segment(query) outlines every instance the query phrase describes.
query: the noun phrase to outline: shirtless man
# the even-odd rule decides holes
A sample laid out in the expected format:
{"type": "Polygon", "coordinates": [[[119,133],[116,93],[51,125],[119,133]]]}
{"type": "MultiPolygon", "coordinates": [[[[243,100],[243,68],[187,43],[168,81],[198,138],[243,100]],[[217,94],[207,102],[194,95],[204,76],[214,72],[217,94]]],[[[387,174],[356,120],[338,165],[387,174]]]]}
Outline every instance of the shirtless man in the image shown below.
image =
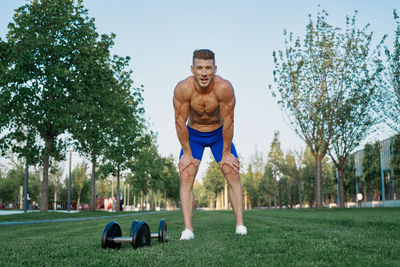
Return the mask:
{"type": "Polygon", "coordinates": [[[216,75],[217,68],[215,61],[214,53],[209,50],[203,49],[194,51],[193,56],[193,64],[191,68],[193,75],[178,83],[174,91],[173,103],[175,111],[175,124],[178,138],[182,147],[178,166],[181,178],[180,193],[181,207],[184,219],[185,229],[182,233],[180,240],[188,240],[194,238],[192,223],[194,200],[193,185],[205,147],[210,147],[214,156],[229,184],[229,194],[236,222],[236,234],[247,235],[247,230],[243,223],[243,192],[239,174],[239,163],[237,153],[232,142],[233,137],[235,96],[233,88],[230,82],[216,75]]]}

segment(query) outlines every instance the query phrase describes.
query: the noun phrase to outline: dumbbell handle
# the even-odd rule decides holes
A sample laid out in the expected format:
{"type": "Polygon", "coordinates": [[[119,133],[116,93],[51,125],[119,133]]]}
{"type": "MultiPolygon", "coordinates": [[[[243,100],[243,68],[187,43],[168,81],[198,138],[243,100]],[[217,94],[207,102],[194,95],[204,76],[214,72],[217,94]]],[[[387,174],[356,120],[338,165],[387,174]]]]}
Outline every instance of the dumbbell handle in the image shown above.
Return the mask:
{"type": "MultiPolygon", "coordinates": [[[[106,239],[109,241],[113,241],[115,243],[131,243],[132,241],[132,237],[112,237],[114,238],[110,238],[106,239]]],[[[151,233],[151,238],[158,238],[159,236],[159,234],[157,233],[151,233]]]]}
{"type": "Polygon", "coordinates": [[[159,234],[157,233],[151,233],[151,238],[158,238],[159,236],[159,234]]]}
{"type": "Polygon", "coordinates": [[[106,239],[109,241],[113,241],[115,243],[132,243],[132,237],[115,237],[111,238],[106,239]]]}

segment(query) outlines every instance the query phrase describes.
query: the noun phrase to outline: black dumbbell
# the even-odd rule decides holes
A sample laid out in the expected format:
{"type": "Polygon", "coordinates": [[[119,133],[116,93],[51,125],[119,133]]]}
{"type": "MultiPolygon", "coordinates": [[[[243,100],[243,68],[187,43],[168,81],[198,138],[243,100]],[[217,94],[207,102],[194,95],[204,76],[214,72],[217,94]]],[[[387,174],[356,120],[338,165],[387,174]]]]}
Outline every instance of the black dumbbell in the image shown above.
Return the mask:
{"type": "MultiPolygon", "coordinates": [[[[165,219],[161,219],[159,226],[158,233],[151,233],[150,237],[153,238],[157,238],[160,243],[163,243],[168,241],[167,226],[166,220],[165,219]]],[[[138,224],[138,220],[134,220],[131,225],[130,236],[133,236],[135,229],[136,224],[138,224]]]]}
{"type": "Polygon", "coordinates": [[[151,233],[151,238],[158,238],[158,241],[161,243],[167,242],[168,241],[167,228],[167,224],[165,219],[161,219],[159,226],[158,233],[151,233]]]}
{"type": "Polygon", "coordinates": [[[145,221],[138,222],[134,220],[131,226],[131,231],[132,235],[129,237],[122,237],[122,233],[120,225],[117,222],[113,221],[107,224],[104,230],[102,237],[102,249],[110,248],[119,249],[122,243],[131,243],[133,248],[135,249],[139,247],[146,246],[150,246],[150,229],[148,225],[145,221]]]}

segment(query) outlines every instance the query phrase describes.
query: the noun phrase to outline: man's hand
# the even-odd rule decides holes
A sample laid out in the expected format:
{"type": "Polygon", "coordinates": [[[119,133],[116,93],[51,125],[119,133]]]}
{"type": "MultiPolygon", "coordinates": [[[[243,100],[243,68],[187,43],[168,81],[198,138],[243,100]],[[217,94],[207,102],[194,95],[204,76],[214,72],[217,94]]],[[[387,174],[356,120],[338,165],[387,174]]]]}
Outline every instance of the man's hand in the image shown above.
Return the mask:
{"type": "Polygon", "coordinates": [[[235,171],[238,173],[239,173],[239,160],[231,153],[227,154],[223,154],[222,158],[219,164],[221,169],[222,169],[224,165],[228,165],[230,167],[235,171]]]}
{"type": "Polygon", "coordinates": [[[183,154],[179,161],[178,166],[180,175],[187,167],[188,167],[192,164],[196,164],[197,163],[196,161],[191,154],[183,154]]]}

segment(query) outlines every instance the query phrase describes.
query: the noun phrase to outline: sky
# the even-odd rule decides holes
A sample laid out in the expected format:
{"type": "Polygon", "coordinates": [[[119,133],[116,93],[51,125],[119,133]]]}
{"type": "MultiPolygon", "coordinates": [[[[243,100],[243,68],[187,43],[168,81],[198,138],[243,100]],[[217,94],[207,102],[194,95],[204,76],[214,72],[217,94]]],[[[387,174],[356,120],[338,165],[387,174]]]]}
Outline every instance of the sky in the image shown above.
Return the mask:
{"type": "MultiPolygon", "coordinates": [[[[131,57],[131,66],[133,73],[134,86],[144,85],[144,106],[151,129],[158,133],[159,152],[164,156],[173,155],[177,160],[180,149],[180,144],[176,135],[172,102],[174,86],[180,81],[191,75],[190,69],[193,51],[197,49],[206,48],[214,51],[218,68],[217,74],[230,81],[234,87],[236,99],[234,137],[233,141],[241,158],[247,163],[256,150],[267,156],[275,130],[280,132],[281,147],[284,151],[304,149],[305,144],[294,132],[286,116],[269,90],[267,85],[273,85],[273,51],[284,50],[284,28],[296,36],[304,37],[309,13],[315,18],[318,10],[327,10],[329,24],[340,27],[344,26],[346,15],[352,16],[358,9],[357,24],[361,27],[370,22],[370,30],[374,32],[374,39],[377,43],[385,34],[389,34],[385,43],[389,48],[393,44],[395,25],[392,13],[394,8],[400,10],[400,0],[337,0],[333,1],[295,0],[286,1],[250,0],[207,0],[199,1],[157,0],[137,1],[115,0],[85,0],[84,5],[89,11],[89,16],[94,18],[98,33],[116,33],[115,44],[111,53],[131,57]]],[[[0,37],[4,39],[15,9],[26,2],[18,0],[0,0],[0,37]]],[[[198,177],[200,181],[212,156],[208,148],[203,157],[198,177]]],[[[386,129],[377,132],[373,138],[381,140],[386,138],[391,134],[386,129]]],[[[75,164],[79,158],[78,154],[74,153],[75,164]]]]}

